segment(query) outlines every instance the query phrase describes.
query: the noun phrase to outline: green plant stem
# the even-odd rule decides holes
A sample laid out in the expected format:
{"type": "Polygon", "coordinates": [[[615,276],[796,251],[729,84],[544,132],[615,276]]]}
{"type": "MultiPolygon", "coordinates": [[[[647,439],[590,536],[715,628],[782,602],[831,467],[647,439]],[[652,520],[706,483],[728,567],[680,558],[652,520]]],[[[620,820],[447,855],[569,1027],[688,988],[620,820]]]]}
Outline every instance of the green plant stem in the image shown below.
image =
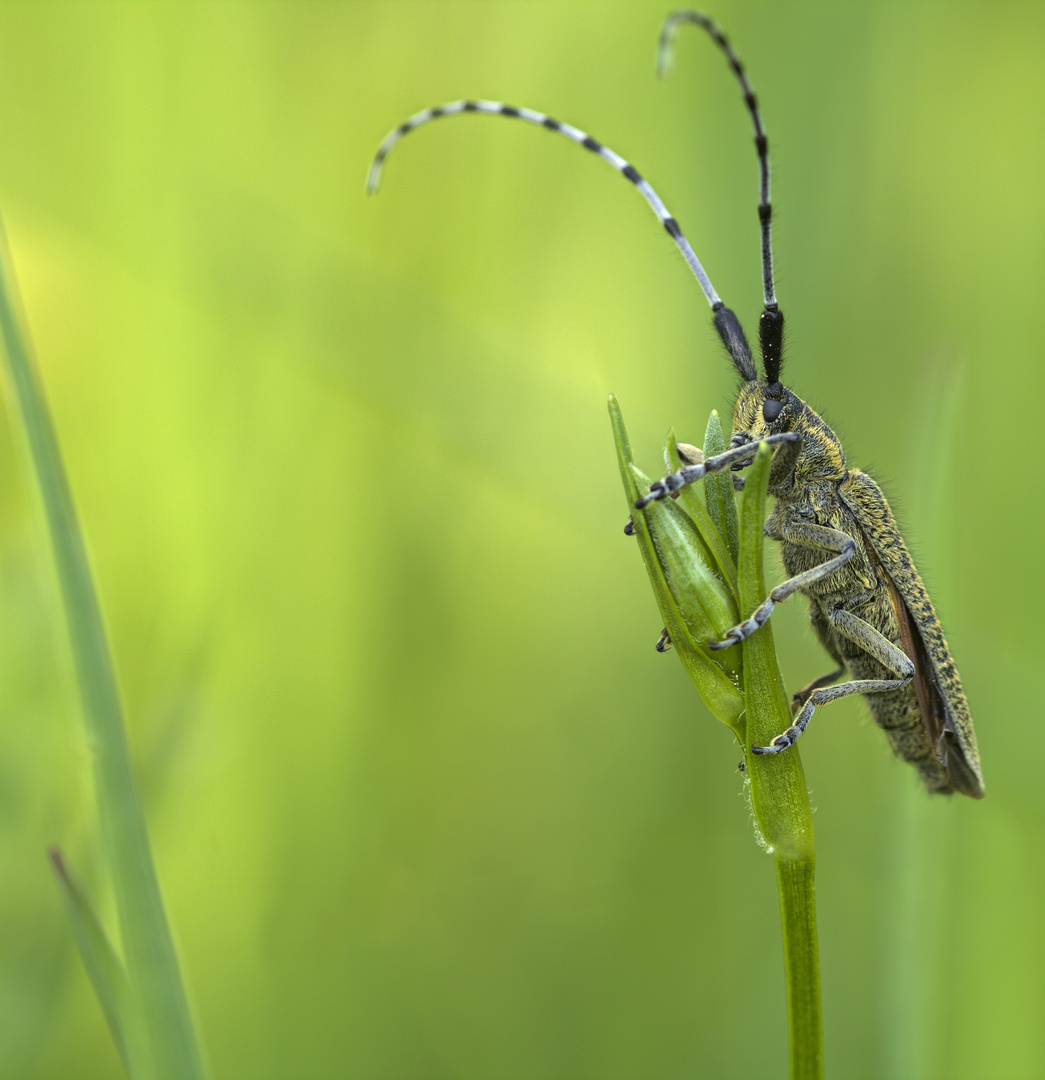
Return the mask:
{"type": "MultiPolygon", "coordinates": [[[[750,746],[765,746],[791,724],[791,715],[776,659],[770,622],[743,642],[746,733],[745,753],[753,811],[766,845],[776,859],[782,921],[792,1080],[819,1080],[823,1076],[819,973],[814,894],[814,834],[808,794],[797,746],[777,754],[755,755],[750,746]]],[[[741,509],[738,578],[741,612],[752,612],[766,596],[763,568],[763,520],[772,452],[764,443],[747,474],[741,509]]]]}
{"type": "Polygon", "coordinates": [[[787,859],[777,856],[776,863],[781,912],[788,1006],[791,1077],[803,1080],[822,1077],[822,1040],[818,949],[815,913],[814,882],[814,858],[787,859]]]}
{"type": "Polygon", "coordinates": [[[48,523],[81,694],[88,744],[91,750],[102,839],[113,881],[124,961],[138,1015],[127,1020],[143,1025],[149,1061],[135,1063],[134,1074],[152,1080],[193,1080],[205,1074],[160,893],[144,819],[133,777],[118,690],[90,567],[45,399],[20,322],[16,288],[3,233],[0,227],[0,317],[10,379],[20,411],[48,523]]]}
{"type": "MultiPolygon", "coordinates": [[[[791,725],[791,715],[776,657],[771,625],[767,623],[742,642],[742,664],[736,664],[735,646],[709,654],[706,642],[719,639],[740,613],[754,612],[766,596],[763,568],[763,530],[772,452],[764,442],[747,471],[739,522],[736,517],[731,474],[708,476],[705,490],[709,505],[705,507],[691,488],[681,488],[677,500],[650,501],[632,520],[634,533],[672,643],[710,711],[731,728],[744,745],[751,804],[761,838],[776,860],[782,921],[792,1080],[821,1080],[823,1074],[819,976],[814,895],[814,838],[812,816],[798,748],[770,754],[754,754],[752,746],[766,747],[791,725]],[[720,578],[709,570],[713,563],[722,571],[720,578]],[[732,551],[739,551],[734,571],[732,551]]],[[[650,488],[649,480],[634,466],[620,408],[611,396],[609,408],[628,507],[650,488]]],[[[722,447],[723,438],[717,415],[712,413],[706,437],[705,458],[722,447]]],[[[667,449],[670,464],[677,470],[681,464],[674,436],[669,433],[667,449]]]]}

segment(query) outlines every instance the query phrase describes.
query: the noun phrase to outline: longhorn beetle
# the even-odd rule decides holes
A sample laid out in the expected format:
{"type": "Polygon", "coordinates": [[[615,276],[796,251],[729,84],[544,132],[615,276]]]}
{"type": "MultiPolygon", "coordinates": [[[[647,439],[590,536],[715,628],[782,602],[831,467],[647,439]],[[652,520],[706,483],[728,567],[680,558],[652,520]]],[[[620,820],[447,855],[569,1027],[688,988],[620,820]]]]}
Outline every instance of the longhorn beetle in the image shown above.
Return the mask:
{"type": "Polygon", "coordinates": [[[761,379],[736,314],[722,303],[684,234],[655,191],[631,164],[584,132],[537,111],[484,100],[460,100],[416,113],[382,141],[368,173],[367,193],[376,193],[385,157],[403,136],[431,120],[460,113],[483,113],[528,121],[570,139],[607,161],[639,190],[683,255],[711,307],[714,326],[742,382],[733,412],[733,432],[729,448],[722,454],[685,467],[652,484],[649,494],[636,502],[637,509],[725,468],[736,473],[751,463],[761,441],[775,448],[768,486],[776,501],[765,527],[766,535],[779,542],[787,577],[750,616],[708,647],[718,650],[739,643],[765,625],[776,605],[798,591],[809,599],[812,626],[837,668],[796,693],[792,700],[793,724],[764,747],[751,747],[756,754],[774,754],[788,749],[806,728],[816,707],[853,694],[865,694],[876,723],[884,730],[896,754],[917,769],[930,792],[983,796],[984,788],[974,730],[963,689],[931,601],[899,533],[892,511],[878,485],[864,472],[848,468],[840,441],[820,416],[781,382],[784,316],[776,299],[773,278],[769,156],[761,113],[742,64],[722,31],[706,15],[685,10],[668,17],[662,30],[657,66],[665,71],[675,34],[684,22],[703,27],[723,53],[739,82],[754,131],[760,178],[759,215],[764,306],[759,323],[761,379]],[[837,682],[848,671],[851,681],[837,682]]]}

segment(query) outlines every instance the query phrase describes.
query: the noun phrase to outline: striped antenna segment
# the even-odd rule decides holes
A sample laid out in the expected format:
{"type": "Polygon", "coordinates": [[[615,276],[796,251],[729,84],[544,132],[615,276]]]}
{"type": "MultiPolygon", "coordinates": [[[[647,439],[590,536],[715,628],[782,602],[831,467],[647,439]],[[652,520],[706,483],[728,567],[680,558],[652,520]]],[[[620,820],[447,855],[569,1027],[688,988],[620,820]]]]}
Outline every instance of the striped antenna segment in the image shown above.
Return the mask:
{"type": "Polygon", "coordinates": [[[760,202],[758,210],[761,228],[762,268],[765,307],[771,311],[777,308],[774,285],[771,234],[770,169],[768,153],[768,143],[756,97],[747,79],[744,67],[723,31],[707,16],[700,12],[683,10],[668,16],[663,25],[659,42],[657,62],[658,74],[663,77],[670,74],[673,64],[674,40],[682,24],[691,23],[702,27],[721,49],[741,85],[745,102],[754,128],[754,139],[760,167],[760,202]]]}
{"type": "Polygon", "coordinates": [[[453,102],[417,113],[391,132],[382,142],[370,167],[367,184],[367,194],[376,194],[380,181],[383,164],[390,151],[405,135],[431,120],[460,113],[485,113],[523,120],[558,133],[601,157],[610,164],[639,190],[681,252],[713,309],[721,309],[722,303],[688,241],[658,195],[637,170],[617,154],[582,131],[536,111],[485,100],[453,102]]]}

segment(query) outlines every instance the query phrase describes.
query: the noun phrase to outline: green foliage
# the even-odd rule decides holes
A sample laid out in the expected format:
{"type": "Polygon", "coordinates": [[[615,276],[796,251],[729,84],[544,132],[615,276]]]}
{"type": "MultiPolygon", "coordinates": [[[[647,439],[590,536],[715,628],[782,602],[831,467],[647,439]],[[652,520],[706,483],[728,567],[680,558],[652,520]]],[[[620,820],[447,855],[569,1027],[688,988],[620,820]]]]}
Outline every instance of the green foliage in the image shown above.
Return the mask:
{"type": "Polygon", "coordinates": [[[51,422],[18,315],[17,290],[5,248],[0,251],[0,317],[7,371],[18,405],[47,521],[80,688],[87,742],[90,748],[105,857],[112,873],[126,974],[81,888],[75,883],[58,856],[53,859],[77,942],[127,1070],[134,1080],[193,1080],[204,1073],[156,878],[147,832],[131,770],[120,700],[92,576],[51,422]]]}
{"type": "Polygon", "coordinates": [[[111,943],[82,885],[66,865],[58,849],[52,849],[51,857],[56,879],[64,901],[75,941],[127,1074],[133,1077],[147,1075],[146,1064],[149,1058],[147,1036],[141,1012],[121,961],[111,943]]]}

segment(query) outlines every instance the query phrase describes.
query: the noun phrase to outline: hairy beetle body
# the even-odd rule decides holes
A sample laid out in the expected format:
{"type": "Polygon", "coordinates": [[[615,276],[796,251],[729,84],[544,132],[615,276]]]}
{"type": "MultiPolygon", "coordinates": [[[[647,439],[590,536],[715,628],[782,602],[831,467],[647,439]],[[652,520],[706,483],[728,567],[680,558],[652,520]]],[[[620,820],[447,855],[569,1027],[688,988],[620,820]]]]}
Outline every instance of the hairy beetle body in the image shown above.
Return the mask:
{"type": "Polygon", "coordinates": [[[757,381],[744,384],[735,409],[733,446],[742,446],[789,430],[801,435],[793,469],[771,473],[770,490],[777,502],[766,523],[766,535],[780,543],[783,565],[790,578],[813,574],[815,578],[798,589],[808,598],[813,629],[839,669],[795,695],[796,708],[804,707],[815,691],[849,671],[855,681],[884,685],[903,675],[874,653],[860,627],[864,623],[913,663],[914,674],[902,685],[865,694],[874,719],[884,731],[895,753],[918,770],[929,791],[943,793],[957,791],[979,799],[984,792],[974,731],[965,696],[938,619],[880,487],[867,474],[847,467],[841,443],[820,416],[789,390],[772,399],[767,384],[757,381]],[[825,549],[811,543],[810,525],[847,537],[853,541],[853,554],[840,568],[819,578],[815,573],[825,560],[825,549]],[[764,420],[764,401],[782,399],[783,407],[772,422],[764,420]],[[838,613],[843,611],[860,622],[839,622],[838,613]]]}

